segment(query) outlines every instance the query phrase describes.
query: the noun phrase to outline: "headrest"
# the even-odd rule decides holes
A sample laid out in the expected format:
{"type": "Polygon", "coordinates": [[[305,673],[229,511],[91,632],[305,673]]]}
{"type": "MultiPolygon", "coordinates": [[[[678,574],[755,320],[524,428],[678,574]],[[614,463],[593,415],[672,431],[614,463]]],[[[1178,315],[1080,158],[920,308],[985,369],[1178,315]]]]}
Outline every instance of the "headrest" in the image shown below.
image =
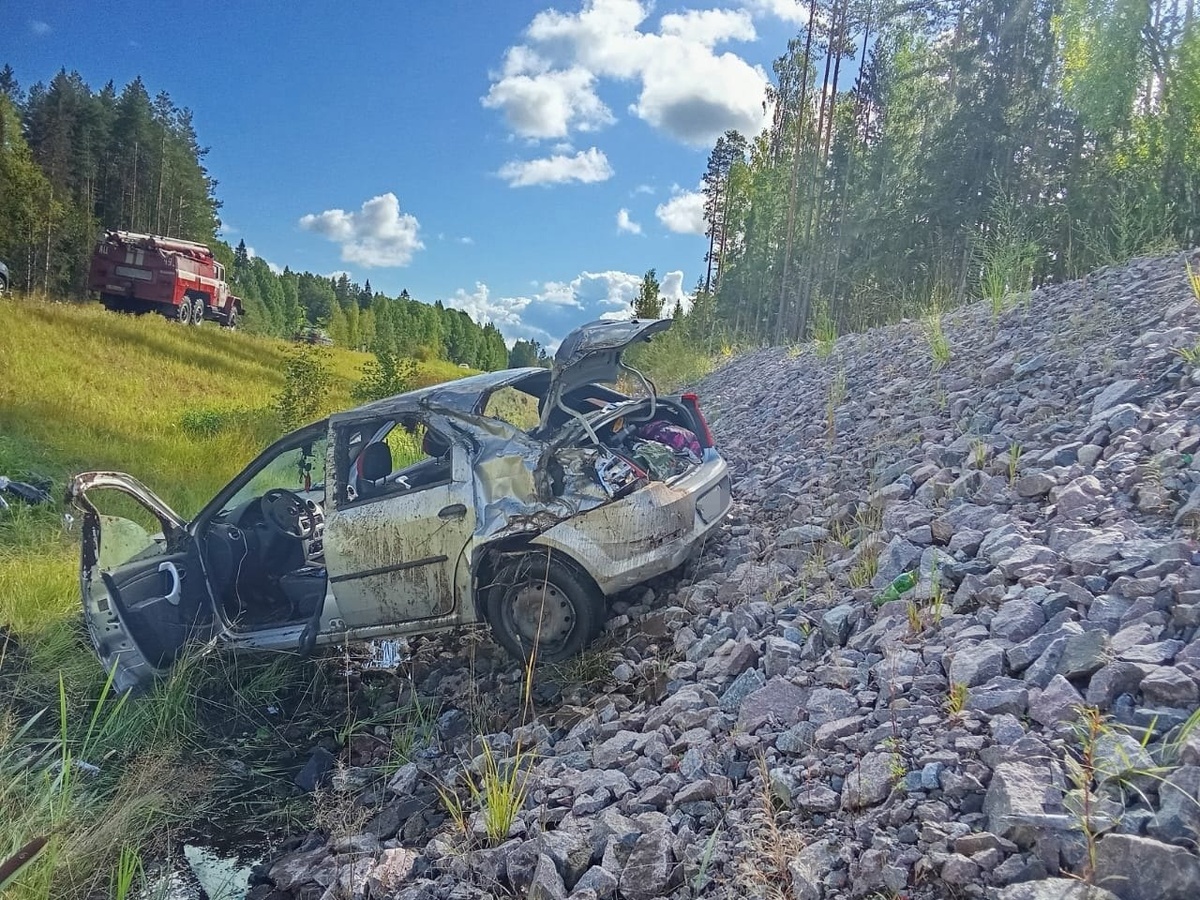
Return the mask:
{"type": "Polygon", "coordinates": [[[368,482],[372,482],[385,477],[392,472],[392,458],[389,446],[384,441],[378,441],[369,444],[365,447],[358,461],[360,477],[368,482]]]}
{"type": "Polygon", "coordinates": [[[440,458],[448,453],[450,448],[448,441],[432,431],[426,430],[422,442],[422,451],[428,456],[436,458],[440,458]]]}

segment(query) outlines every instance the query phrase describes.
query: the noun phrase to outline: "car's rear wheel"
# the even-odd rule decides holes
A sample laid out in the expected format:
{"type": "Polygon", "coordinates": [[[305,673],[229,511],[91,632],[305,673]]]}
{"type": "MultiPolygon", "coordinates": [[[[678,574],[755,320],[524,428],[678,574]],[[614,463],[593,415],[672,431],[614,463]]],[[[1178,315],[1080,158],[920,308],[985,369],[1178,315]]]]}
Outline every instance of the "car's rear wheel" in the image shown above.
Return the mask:
{"type": "Polygon", "coordinates": [[[486,598],[486,612],[497,641],[511,654],[522,661],[532,658],[538,662],[558,662],[578,654],[601,629],[606,607],[604,596],[582,573],[559,557],[545,552],[532,552],[505,565],[497,572],[486,598]]]}
{"type": "Polygon", "coordinates": [[[205,302],[203,298],[196,298],[193,303],[192,324],[197,326],[202,324],[204,320],[205,310],[205,302]]]}
{"type": "Polygon", "coordinates": [[[8,280],[4,275],[0,274],[0,296],[6,294],[8,290],[8,280]]]}
{"type": "Polygon", "coordinates": [[[178,322],[184,325],[190,324],[192,315],[192,303],[190,298],[185,298],[181,300],[176,309],[176,317],[178,322]]]}

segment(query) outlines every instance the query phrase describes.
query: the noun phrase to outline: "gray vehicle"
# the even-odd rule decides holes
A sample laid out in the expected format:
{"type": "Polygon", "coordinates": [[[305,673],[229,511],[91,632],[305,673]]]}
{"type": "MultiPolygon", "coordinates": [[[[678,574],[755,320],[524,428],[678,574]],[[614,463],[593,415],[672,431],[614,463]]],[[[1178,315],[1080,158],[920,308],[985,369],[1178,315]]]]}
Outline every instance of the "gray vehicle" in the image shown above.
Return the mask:
{"type": "Polygon", "coordinates": [[[557,662],[581,651],[603,629],[609,596],[674,569],[696,553],[730,508],[730,477],[693,395],[658,396],[646,378],[621,362],[624,349],[670,327],[671,320],[589,323],[562,343],[551,369],[526,368],[487,373],[409,392],[341,413],[296,431],[268,448],[188,522],[130,475],[106,472],[83,473],[72,480],[67,497],[82,513],[81,585],[85,615],[97,655],[123,690],[165,673],[189,642],[308,653],[316,646],[402,635],[423,634],[479,621],[489,624],[498,642],[516,657],[557,662]],[[634,399],[609,387],[623,370],[646,394],[634,399]]]}
{"type": "Polygon", "coordinates": [[[2,261],[0,261],[0,295],[3,295],[7,293],[10,287],[10,276],[8,266],[2,261]]]}

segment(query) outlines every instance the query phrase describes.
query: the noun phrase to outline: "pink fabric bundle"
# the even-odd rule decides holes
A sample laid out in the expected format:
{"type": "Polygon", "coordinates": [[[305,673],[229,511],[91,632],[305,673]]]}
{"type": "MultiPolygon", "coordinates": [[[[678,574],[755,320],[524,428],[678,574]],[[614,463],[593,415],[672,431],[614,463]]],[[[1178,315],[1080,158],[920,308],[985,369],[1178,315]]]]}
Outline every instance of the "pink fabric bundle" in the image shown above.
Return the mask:
{"type": "Polygon", "coordinates": [[[661,443],[678,452],[688,451],[697,458],[702,457],[702,448],[694,432],[665,420],[657,420],[640,427],[637,433],[639,437],[661,443]]]}

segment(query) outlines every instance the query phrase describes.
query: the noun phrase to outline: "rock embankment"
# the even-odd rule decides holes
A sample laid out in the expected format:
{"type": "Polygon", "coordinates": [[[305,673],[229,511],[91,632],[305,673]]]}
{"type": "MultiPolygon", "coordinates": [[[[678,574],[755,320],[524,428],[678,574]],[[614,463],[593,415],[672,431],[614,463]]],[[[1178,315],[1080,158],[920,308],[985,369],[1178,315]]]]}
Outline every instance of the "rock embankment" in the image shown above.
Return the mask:
{"type": "Polygon", "coordinates": [[[518,694],[519,673],[499,662],[469,668],[465,649],[421,668],[416,689],[440,695],[445,705],[434,738],[394,775],[356,798],[365,826],[327,838],[316,835],[262,871],[256,896],[458,898],[510,895],[535,898],[782,897],[810,900],[839,897],[1200,898],[1200,731],[1192,728],[1200,698],[1200,370],[1177,351],[1200,344],[1200,313],[1179,255],[1140,261],[1038,291],[993,319],[990,308],[975,305],[942,317],[951,357],[935,368],[926,325],[905,323],[839,339],[829,354],[764,350],[738,358],[699,389],[735,478],[735,516],[699,563],[681,577],[619,599],[608,642],[558,686],[546,680],[514,726],[482,736],[466,694],[518,694]],[[529,770],[529,795],[507,836],[491,847],[478,814],[458,832],[435,791],[462,784],[460,770],[487,768],[484,744],[529,770]],[[905,571],[918,579],[898,600],[875,604],[880,592],[905,571]]]}

